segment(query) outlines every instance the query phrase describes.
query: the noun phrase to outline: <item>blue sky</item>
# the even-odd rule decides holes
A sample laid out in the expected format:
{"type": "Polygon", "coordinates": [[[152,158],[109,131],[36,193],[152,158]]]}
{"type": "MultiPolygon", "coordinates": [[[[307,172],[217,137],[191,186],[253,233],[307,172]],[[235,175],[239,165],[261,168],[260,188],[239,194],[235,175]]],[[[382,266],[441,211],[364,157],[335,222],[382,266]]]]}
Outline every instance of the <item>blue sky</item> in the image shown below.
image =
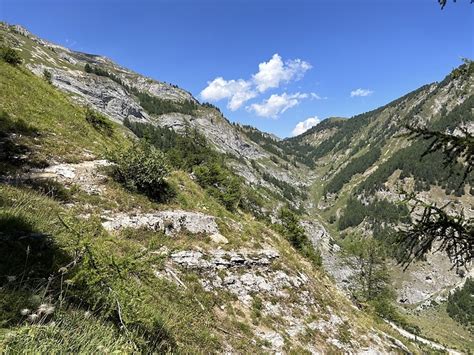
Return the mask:
{"type": "Polygon", "coordinates": [[[442,12],[435,0],[219,0],[148,0],[95,0],[0,0],[0,19],[13,24],[21,24],[37,35],[73,49],[107,56],[127,67],[156,79],[176,84],[192,93],[200,100],[211,101],[218,106],[230,120],[252,125],[282,137],[290,135],[300,121],[299,130],[331,115],[348,117],[380,106],[424,84],[442,79],[449,71],[460,64],[460,57],[474,58],[474,6],[467,0],[450,1],[442,12]]]}

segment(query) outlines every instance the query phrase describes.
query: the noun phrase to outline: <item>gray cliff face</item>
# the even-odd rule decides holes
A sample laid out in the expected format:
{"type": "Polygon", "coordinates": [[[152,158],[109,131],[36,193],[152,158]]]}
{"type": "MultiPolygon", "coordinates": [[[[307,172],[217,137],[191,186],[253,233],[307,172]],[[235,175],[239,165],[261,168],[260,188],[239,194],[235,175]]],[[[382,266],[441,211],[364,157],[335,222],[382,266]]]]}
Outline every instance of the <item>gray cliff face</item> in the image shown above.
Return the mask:
{"type": "Polygon", "coordinates": [[[30,69],[37,75],[42,75],[44,70],[50,71],[52,75],[52,83],[60,89],[71,94],[74,100],[81,104],[90,106],[118,122],[122,122],[126,118],[137,121],[149,121],[149,116],[142,108],[136,100],[127,92],[125,88],[108,78],[95,75],[90,75],[78,70],[66,70],[48,67],[41,65],[29,65],[30,69]]]}
{"type": "Polygon", "coordinates": [[[237,156],[241,156],[252,160],[266,157],[269,155],[255,144],[244,138],[238,131],[234,130],[231,124],[218,115],[208,110],[202,110],[193,116],[176,113],[171,113],[162,115],[154,119],[153,122],[160,126],[171,128],[179,133],[184,130],[186,126],[194,128],[203,133],[208,140],[213,143],[217,150],[237,156]]]}

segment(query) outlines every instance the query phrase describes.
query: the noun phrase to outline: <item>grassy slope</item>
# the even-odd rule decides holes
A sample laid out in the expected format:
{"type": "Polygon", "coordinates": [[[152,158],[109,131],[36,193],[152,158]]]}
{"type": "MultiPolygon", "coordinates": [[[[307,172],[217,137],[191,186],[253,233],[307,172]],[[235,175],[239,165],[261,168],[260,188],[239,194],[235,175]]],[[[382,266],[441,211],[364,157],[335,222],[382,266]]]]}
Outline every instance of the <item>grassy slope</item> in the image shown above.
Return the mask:
{"type": "MultiPolygon", "coordinates": [[[[35,192],[25,186],[15,187],[0,185],[0,223],[2,232],[8,236],[10,231],[23,234],[42,233],[53,236],[53,247],[48,247],[49,259],[40,261],[49,265],[48,270],[41,270],[43,278],[56,271],[87,245],[93,252],[95,261],[103,267],[97,278],[103,279],[110,270],[110,263],[125,263],[143,248],[141,241],[131,241],[130,235],[112,238],[103,231],[95,216],[85,222],[75,217],[82,212],[95,212],[96,216],[102,208],[125,207],[138,204],[148,210],[154,206],[142,196],[130,194],[111,182],[108,196],[89,196],[79,192],[73,193],[72,199],[76,207],[68,208],[62,203],[35,192]],[[67,221],[68,228],[63,224],[63,220],[67,221]]],[[[0,61],[0,109],[9,115],[2,120],[2,133],[15,133],[26,124],[35,134],[16,135],[14,143],[26,147],[35,161],[59,161],[74,162],[89,158],[91,153],[100,158],[109,150],[129,142],[123,130],[116,125],[112,136],[102,134],[88,124],[84,117],[84,110],[70,103],[66,96],[22,68],[14,68],[0,61]]],[[[115,321],[105,312],[99,312],[90,320],[84,318],[84,312],[93,308],[91,304],[85,307],[73,299],[75,293],[80,294],[84,287],[89,288],[84,299],[99,300],[114,313],[115,309],[101,288],[96,289],[96,284],[89,284],[87,273],[94,274],[84,263],[67,275],[71,281],[76,278],[81,286],[67,295],[69,306],[57,312],[54,316],[57,326],[21,326],[17,328],[10,328],[7,337],[10,350],[69,350],[95,351],[94,346],[104,346],[114,349],[137,350],[138,338],[145,342],[146,326],[142,325],[133,341],[118,332],[115,321]],[[86,322],[85,335],[76,339],[70,328],[86,322]],[[32,337],[43,339],[43,348],[37,348],[38,344],[32,337]],[[96,334],[105,334],[104,339],[99,341],[96,334]]],[[[155,322],[154,328],[163,323],[162,328],[171,329],[174,337],[164,337],[164,347],[180,346],[189,349],[215,349],[216,340],[209,340],[209,313],[200,311],[191,295],[196,293],[193,289],[183,292],[170,283],[153,278],[147,288],[142,287],[148,297],[157,296],[154,302],[141,301],[142,308],[130,303],[140,301],[129,296],[137,285],[132,283],[111,285],[125,312],[132,312],[130,318],[135,319],[137,315],[145,322],[155,322]]],[[[2,308],[0,326],[10,326],[17,324],[19,309],[26,307],[35,308],[40,303],[57,297],[58,288],[64,288],[64,282],[47,287],[44,283],[23,279],[2,290],[2,308]]],[[[13,275],[24,273],[21,265],[5,265],[13,275]]],[[[143,273],[143,278],[149,279],[151,270],[148,263],[148,270],[143,273]]],[[[143,243],[154,243],[159,236],[155,236],[143,243]]],[[[7,254],[1,260],[7,260],[7,254]]]]}
{"type": "MultiPolygon", "coordinates": [[[[6,111],[10,117],[10,126],[17,126],[22,122],[28,126],[32,132],[21,138],[21,143],[32,149],[37,160],[57,160],[67,162],[82,161],[90,153],[100,156],[104,154],[107,150],[124,144],[128,141],[123,130],[117,124],[113,136],[108,136],[100,133],[85,120],[85,110],[71,103],[67,95],[60,92],[43,80],[35,76],[25,69],[13,67],[0,61],[0,90],[2,97],[0,101],[0,111],[6,111]]],[[[1,130],[5,131],[5,122],[0,121],[3,126],[1,130]]]]}

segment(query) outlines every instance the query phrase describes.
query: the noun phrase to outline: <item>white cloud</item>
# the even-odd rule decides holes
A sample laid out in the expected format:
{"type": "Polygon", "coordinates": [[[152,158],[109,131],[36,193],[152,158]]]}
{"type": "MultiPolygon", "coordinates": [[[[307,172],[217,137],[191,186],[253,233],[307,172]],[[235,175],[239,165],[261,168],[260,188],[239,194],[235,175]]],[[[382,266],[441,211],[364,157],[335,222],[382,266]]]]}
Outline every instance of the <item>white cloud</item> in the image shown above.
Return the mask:
{"type": "Polygon", "coordinates": [[[227,106],[230,110],[234,111],[241,107],[243,103],[255,97],[257,94],[252,88],[252,84],[242,79],[227,81],[221,77],[217,77],[212,82],[208,82],[208,86],[203,90],[202,90],[200,95],[204,100],[213,101],[218,101],[226,98],[229,100],[227,106]]]}
{"type": "Polygon", "coordinates": [[[300,93],[290,94],[284,93],[281,95],[273,94],[266,100],[259,104],[252,104],[248,109],[255,112],[258,116],[265,117],[269,117],[276,118],[280,114],[284,112],[290,108],[295,106],[299,104],[301,100],[309,97],[309,95],[305,93],[300,93]]]}
{"type": "Polygon", "coordinates": [[[365,89],[359,88],[350,92],[350,97],[365,97],[370,95],[375,91],[373,91],[369,89],[365,89]]]}
{"type": "MultiPolygon", "coordinates": [[[[208,86],[201,91],[200,95],[202,99],[213,102],[225,99],[228,100],[227,106],[230,110],[234,111],[241,107],[245,102],[253,98],[257,97],[258,93],[262,93],[271,88],[277,88],[283,83],[301,79],[306,71],[312,68],[311,64],[300,59],[294,59],[283,62],[280,55],[274,54],[270,60],[259,64],[259,71],[248,80],[241,79],[233,80],[226,80],[222,77],[218,77],[208,83],[208,86]]],[[[312,93],[312,98],[320,99],[316,94],[312,93]]]]}
{"type": "Polygon", "coordinates": [[[316,116],[308,118],[304,121],[299,122],[295,127],[292,132],[292,135],[295,136],[299,135],[305,132],[312,127],[318,124],[320,121],[317,116],[316,116]]]}
{"type": "Polygon", "coordinates": [[[289,60],[284,63],[280,55],[274,54],[268,62],[263,62],[259,64],[259,72],[253,75],[253,79],[259,92],[263,92],[271,88],[278,88],[281,82],[288,82],[292,80],[297,80],[301,79],[306,71],[312,68],[311,64],[300,59],[289,60]]]}

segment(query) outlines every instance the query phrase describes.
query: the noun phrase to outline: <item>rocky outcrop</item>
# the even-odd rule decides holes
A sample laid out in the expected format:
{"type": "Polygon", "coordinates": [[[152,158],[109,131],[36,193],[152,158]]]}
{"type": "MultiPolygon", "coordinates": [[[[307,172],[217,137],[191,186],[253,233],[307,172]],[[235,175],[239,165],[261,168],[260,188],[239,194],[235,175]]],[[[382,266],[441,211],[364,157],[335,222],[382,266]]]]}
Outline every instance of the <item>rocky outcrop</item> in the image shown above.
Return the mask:
{"type": "Polygon", "coordinates": [[[126,228],[130,228],[135,229],[144,228],[156,231],[161,231],[168,235],[174,235],[183,232],[188,232],[194,234],[201,234],[210,235],[219,234],[219,230],[216,222],[215,217],[196,212],[190,212],[178,210],[162,211],[150,213],[129,213],[105,214],[101,217],[105,220],[102,224],[105,229],[110,231],[114,231],[126,228]]]}
{"type": "Polygon", "coordinates": [[[311,221],[302,221],[301,224],[314,247],[320,251],[324,268],[329,275],[333,278],[337,286],[346,293],[350,295],[351,286],[355,271],[347,260],[339,254],[340,248],[331,237],[324,227],[319,222],[311,221]]]}
{"type": "Polygon", "coordinates": [[[246,314],[253,312],[257,309],[265,319],[272,319],[271,327],[260,325],[251,327],[254,336],[251,340],[260,339],[263,343],[263,351],[273,353],[284,353],[289,343],[293,347],[297,345],[311,353],[321,353],[321,346],[317,341],[300,341],[304,338],[321,339],[334,351],[349,353],[357,352],[382,353],[388,349],[398,351],[403,345],[398,346],[388,339],[388,335],[373,330],[362,336],[348,326],[350,319],[329,306],[321,306],[313,287],[328,287],[324,285],[313,285],[309,276],[279,263],[280,253],[270,248],[255,250],[244,249],[227,251],[219,249],[203,250],[192,249],[172,252],[165,247],[156,252],[167,260],[163,269],[154,271],[158,278],[165,278],[181,287],[187,287],[180,277],[186,273],[194,273],[205,290],[220,295],[228,293],[236,297],[235,308],[246,314]],[[337,335],[342,327],[348,332],[348,338],[343,343],[337,335]]]}
{"type": "Polygon", "coordinates": [[[176,252],[170,255],[171,261],[182,267],[190,269],[199,269],[203,270],[222,269],[249,267],[256,267],[269,266],[273,260],[279,257],[279,254],[273,250],[269,249],[255,252],[243,251],[238,252],[232,251],[217,250],[206,253],[198,251],[184,251],[176,252]]]}
{"type": "Polygon", "coordinates": [[[269,156],[262,149],[252,142],[247,139],[239,132],[232,127],[228,122],[218,115],[208,110],[205,110],[193,116],[185,115],[177,113],[170,113],[159,116],[154,122],[163,127],[168,127],[178,132],[183,132],[186,126],[194,128],[203,133],[208,140],[214,145],[216,149],[222,152],[244,157],[251,160],[263,158],[269,156]]]}
{"type": "Polygon", "coordinates": [[[450,290],[468,277],[473,275],[473,270],[461,276],[456,273],[446,256],[442,254],[437,253],[428,255],[426,261],[419,261],[412,265],[403,273],[398,265],[393,265],[392,270],[397,270],[398,272],[394,274],[394,284],[397,295],[397,302],[404,304],[415,304],[428,302],[429,304],[433,300],[440,302],[446,301],[450,290]]]}

